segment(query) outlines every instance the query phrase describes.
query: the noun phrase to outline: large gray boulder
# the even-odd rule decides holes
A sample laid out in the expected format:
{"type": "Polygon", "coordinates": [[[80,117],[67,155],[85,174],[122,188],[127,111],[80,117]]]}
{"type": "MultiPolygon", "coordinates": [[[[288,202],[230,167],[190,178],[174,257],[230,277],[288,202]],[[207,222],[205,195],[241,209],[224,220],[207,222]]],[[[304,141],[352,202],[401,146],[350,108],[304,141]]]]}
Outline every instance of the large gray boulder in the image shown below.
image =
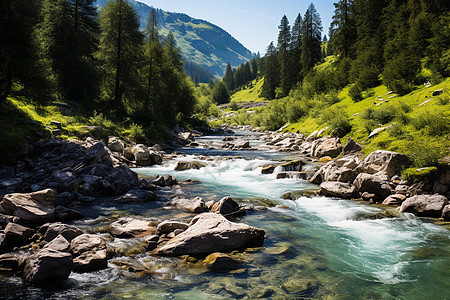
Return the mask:
{"type": "Polygon", "coordinates": [[[189,228],[185,231],[173,238],[157,250],[157,253],[161,255],[182,255],[186,254],[191,255],[208,254],[216,252],[225,252],[263,244],[265,234],[264,230],[244,224],[231,222],[219,214],[211,213],[205,213],[195,217],[192,221],[189,228]]]}
{"type": "Polygon", "coordinates": [[[189,199],[178,197],[171,199],[171,205],[176,207],[178,209],[193,213],[200,213],[209,211],[204,200],[200,197],[196,197],[192,199],[189,199]]]}
{"type": "Polygon", "coordinates": [[[123,153],[124,149],[125,149],[124,144],[121,140],[116,137],[109,137],[108,142],[108,148],[112,151],[116,152],[123,153]]]}
{"type": "Polygon", "coordinates": [[[407,199],[403,202],[400,208],[400,212],[409,212],[414,214],[418,216],[427,217],[433,217],[438,218],[442,216],[442,212],[445,206],[449,204],[448,199],[444,196],[436,194],[434,195],[417,195],[407,199]]]}
{"type": "Polygon", "coordinates": [[[339,138],[323,138],[319,140],[317,140],[317,142],[313,147],[311,151],[312,151],[312,156],[316,157],[320,157],[329,156],[333,158],[337,157],[342,151],[343,148],[340,142],[339,138]]]}
{"type": "Polygon", "coordinates": [[[320,192],[325,195],[335,197],[341,198],[348,199],[352,198],[354,196],[355,190],[354,186],[348,183],[339,182],[333,181],[329,181],[327,182],[323,182],[320,186],[320,192]]]}
{"type": "Polygon", "coordinates": [[[365,192],[376,195],[374,196],[378,201],[382,201],[392,194],[393,190],[392,186],[391,186],[387,176],[381,175],[376,175],[364,173],[360,173],[356,178],[353,183],[354,187],[355,187],[355,191],[361,194],[365,192]]]}
{"type": "Polygon", "coordinates": [[[5,236],[5,240],[9,248],[10,247],[16,247],[25,245],[29,243],[32,237],[35,232],[33,229],[14,223],[9,223],[6,227],[4,231],[5,236]]]}
{"type": "Polygon", "coordinates": [[[112,189],[115,195],[121,195],[125,193],[131,189],[139,185],[139,181],[137,173],[132,170],[126,166],[120,166],[113,169],[105,179],[106,181],[110,183],[112,189]]]}
{"type": "Polygon", "coordinates": [[[55,191],[50,189],[40,191],[31,193],[17,193],[5,195],[0,203],[0,213],[15,216],[27,222],[41,224],[54,220],[54,207],[53,203],[55,195],[55,191]]]}
{"type": "Polygon", "coordinates": [[[70,242],[71,241],[78,236],[82,235],[83,231],[77,227],[75,226],[59,223],[54,223],[50,224],[46,224],[41,227],[40,232],[46,231],[45,232],[43,240],[47,242],[51,241],[59,235],[63,236],[66,240],[70,242]]]}
{"type": "Polygon", "coordinates": [[[223,215],[228,215],[237,212],[240,208],[239,204],[230,197],[225,197],[220,200],[220,201],[215,203],[211,208],[211,212],[215,212],[219,213],[223,215]]]}
{"type": "Polygon", "coordinates": [[[91,234],[84,234],[77,237],[72,240],[69,249],[72,254],[74,258],[73,262],[74,264],[74,271],[79,272],[86,272],[99,270],[107,268],[107,252],[106,243],[104,239],[97,235],[91,234]]]}
{"type": "Polygon", "coordinates": [[[53,172],[51,180],[57,183],[55,186],[58,192],[67,192],[78,191],[78,185],[76,176],[71,172],[69,171],[60,171],[58,170],[53,172]]]}
{"type": "Polygon", "coordinates": [[[358,169],[361,173],[375,174],[377,173],[389,176],[393,176],[400,173],[403,168],[411,163],[408,157],[402,154],[396,152],[381,150],[376,150],[370,154],[359,164],[358,169]]]}
{"type": "Polygon", "coordinates": [[[43,249],[27,258],[24,263],[24,268],[22,278],[25,283],[37,285],[42,285],[51,284],[57,281],[62,281],[67,279],[72,271],[73,267],[73,263],[71,254],[50,249],[43,249]]]}
{"type": "Polygon", "coordinates": [[[64,252],[68,252],[70,247],[70,242],[65,238],[61,235],[58,235],[58,236],[44,246],[43,249],[52,249],[52,250],[64,252]]]}
{"type": "Polygon", "coordinates": [[[345,145],[343,149],[345,155],[346,154],[353,152],[358,152],[362,150],[362,146],[355,141],[351,138],[349,138],[346,145],[345,145]]]}

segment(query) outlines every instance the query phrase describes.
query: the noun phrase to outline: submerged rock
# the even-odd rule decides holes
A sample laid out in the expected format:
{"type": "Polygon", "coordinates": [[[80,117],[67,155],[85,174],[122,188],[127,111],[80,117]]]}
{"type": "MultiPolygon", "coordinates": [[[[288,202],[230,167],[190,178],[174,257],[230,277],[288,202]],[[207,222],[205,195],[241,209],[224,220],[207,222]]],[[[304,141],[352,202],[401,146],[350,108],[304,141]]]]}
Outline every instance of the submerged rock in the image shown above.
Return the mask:
{"type": "Polygon", "coordinates": [[[241,268],[242,266],[242,262],[233,258],[230,256],[226,254],[220,253],[213,253],[209,255],[204,259],[203,263],[209,270],[213,272],[224,273],[241,268]]]}
{"type": "Polygon", "coordinates": [[[197,169],[197,170],[207,166],[207,164],[202,162],[196,161],[187,162],[183,161],[178,161],[174,169],[174,170],[178,171],[182,171],[190,169],[197,169]]]}
{"type": "Polygon", "coordinates": [[[72,271],[73,265],[71,254],[50,249],[43,249],[32,255],[25,260],[23,273],[22,277],[24,282],[29,284],[42,285],[51,284],[57,281],[61,281],[66,280],[72,271]]]}
{"type": "Polygon", "coordinates": [[[191,255],[208,254],[218,252],[230,251],[253,246],[262,246],[264,239],[265,231],[261,229],[244,224],[231,222],[221,215],[212,213],[205,213],[196,217],[192,220],[189,228],[185,231],[173,238],[157,250],[157,253],[161,255],[182,255],[186,254],[191,255]]]}

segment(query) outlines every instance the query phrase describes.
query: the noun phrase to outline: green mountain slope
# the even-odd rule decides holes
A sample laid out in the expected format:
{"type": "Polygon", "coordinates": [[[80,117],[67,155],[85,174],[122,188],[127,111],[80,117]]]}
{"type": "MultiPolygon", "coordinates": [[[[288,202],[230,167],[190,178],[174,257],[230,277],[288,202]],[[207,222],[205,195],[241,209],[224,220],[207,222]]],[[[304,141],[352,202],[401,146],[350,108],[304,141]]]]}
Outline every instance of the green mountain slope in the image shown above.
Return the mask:
{"type": "MultiPolygon", "coordinates": [[[[169,12],[157,8],[157,15],[160,28],[160,34],[166,36],[172,30],[179,47],[185,60],[189,60],[198,64],[204,67],[217,77],[223,77],[228,61],[234,67],[236,67],[252,58],[253,54],[227,32],[221,28],[204,20],[199,19],[195,19],[185,14],[169,12]]],[[[140,18],[141,28],[145,27],[148,15],[152,7],[137,1],[131,0],[129,1],[136,10],[140,18]]],[[[98,0],[97,5],[101,7],[108,1],[106,0],[98,0]]]]}

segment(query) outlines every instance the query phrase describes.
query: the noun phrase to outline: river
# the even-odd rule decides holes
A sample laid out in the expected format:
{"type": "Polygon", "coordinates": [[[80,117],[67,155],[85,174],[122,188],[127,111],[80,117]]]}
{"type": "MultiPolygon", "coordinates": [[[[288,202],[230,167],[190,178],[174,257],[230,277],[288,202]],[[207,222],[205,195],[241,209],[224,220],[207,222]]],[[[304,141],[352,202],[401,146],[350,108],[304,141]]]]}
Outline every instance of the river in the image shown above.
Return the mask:
{"type": "MultiPolygon", "coordinates": [[[[175,158],[158,166],[136,169],[141,176],[150,178],[160,174],[171,174],[179,180],[191,179],[199,182],[183,185],[177,190],[167,189],[160,192],[159,196],[166,200],[175,195],[191,198],[199,195],[207,201],[229,196],[239,202],[268,206],[268,211],[253,211],[232,220],[261,228],[266,231],[266,239],[263,247],[231,254],[246,262],[241,269],[228,273],[211,273],[201,267],[201,262],[192,261],[188,263],[182,258],[168,258],[151,256],[145,253],[119,259],[152,271],[144,275],[130,272],[111,261],[107,270],[83,274],[72,273],[66,285],[46,289],[28,288],[18,288],[19,279],[8,285],[11,292],[17,297],[37,298],[41,297],[85,299],[100,298],[161,299],[254,299],[259,297],[269,299],[450,299],[450,235],[448,229],[434,224],[430,220],[417,218],[410,214],[392,215],[388,218],[372,218],[376,214],[393,209],[350,200],[342,200],[319,196],[301,197],[294,201],[280,198],[284,192],[308,190],[316,187],[306,181],[298,179],[276,179],[276,174],[261,175],[261,166],[275,160],[296,158],[295,154],[281,153],[270,150],[258,151],[231,151],[197,148],[183,148],[175,158]],[[200,156],[208,157],[207,166],[198,170],[173,171],[177,160],[198,160],[200,156]]],[[[100,215],[105,217],[105,221],[94,225],[78,223],[76,225],[95,232],[112,215],[188,219],[193,216],[176,210],[166,209],[167,200],[143,205],[96,205],[94,216],[100,215]]],[[[257,134],[248,132],[237,132],[249,140],[252,145],[262,145],[257,134]]],[[[198,137],[200,143],[218,143],[223,136],[198,137]]],[[[134,241],[116,239],[110,243],[129,245],[134,241]]]]}

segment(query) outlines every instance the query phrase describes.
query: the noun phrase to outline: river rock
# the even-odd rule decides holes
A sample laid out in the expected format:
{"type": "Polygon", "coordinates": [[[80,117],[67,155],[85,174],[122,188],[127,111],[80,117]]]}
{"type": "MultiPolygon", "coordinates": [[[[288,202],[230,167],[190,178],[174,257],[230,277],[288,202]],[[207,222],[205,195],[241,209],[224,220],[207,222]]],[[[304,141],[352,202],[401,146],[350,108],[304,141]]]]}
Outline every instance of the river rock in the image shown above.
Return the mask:
{"type": "Polygon", "coordinates": [[[203,263],[210,271],[220,273],[224,273],[241,268],[242,266],[242,262],[233,258],[230,256],[226,254],[220,253],[213,253],[209,255],[204,259],[203,263]]]}
{"type": "Polygon", "coordinates": [[[134,155],[134,161],[135,159],[137,165],[140,166],[148,166],[152,164],[149,153],[148,147],[142,144],[138,144],[133,147],[132,147],[131,151],[134,155]]]}
{"type": "Polygon", "coordinates": [[[32,237],[35,232],[33,229],[14,223],[9,223],[6,227],[4,231],[5,236],[5,240],[9,248],[10,247],[16,247],[25,245],[29,243],[32,237]]]}
{"type": "Polygon", "coordinates": [[[108,148],[112,151],[116,152],[123,153],[124,149],[125,149],[124,144],[121,140],[116,137],[109,137],[108,142],[108,148]]]}
{"type": "Polygon", "coordinates": [[[0,189],[4,189],[10,191],[12,191],[16,189],[22,184],[23,180],[20,178],[8,178],[10,179],[6,179],[0,180],[0,189]]]}
{"type": "Polygon", "coordinates": [[[329,196],[342,198],[347,199],[348,199],[352,198],[355,192],[355,188],[352,184],[340,182],[327,181],[329,182],[325,182],[321,183],[320,188],[320,192],[325,195],[329,196]]]}
{"type": "Polygon", "coordinates": [[[139,189],[132,189],[123,195],[114,199],[116,202],[125,203],[141,203],[154,201],[158,198],[157,197],[152,191],[139,189]]]}
{"type": "Polygon", "coordinates": [[[50,249],[43,249],[27,258],[24,263],[24,268],[22,278],[25,283],[36,285],[42,285],[51,284],[57,281],[63,281],[67,279],[72,271],[73,265],[71,254],[50,249]]]}
{"type": "Polygon", "coordinates": [[[362,150],[362,146],[356,142],[351,138],[348,138],[347,144],[344,146],[343,150],[345,155],[350,153],[353,152],[359,152],[362,150]]]}
{"type": "Polygon", "coordinates": [[[442,211],[441,218],[445,220],[446,221],[450,221],[450,205],[446,205],[442,211]]]}
{"type": "Polygon", "coordinates": [[[10,254],[2,254],[4,255],[0,255],[0,272],[19,272],[20,258],[19,256],[15,256],[10,254]]]}
{"type": "Polygon", "coordinates": [[[207,166],[207,164],[202,162],[196,161],[187,162],[185,161],[178,161],[174,169],[174,170],[178,171],[182,171],[190,169],[197,169],[197,170],[207,166]]]}
{"type": "Polygon", "coordinates": [[[384,205],[400,205],[406,200],[406,196],[402,194],[395,194],[387,197],[382,203],[384,205]]]}
{"type": "Polygon", "coordinates": [[[403,202],[400,208],[400,212],[409,212],[414,214],[418,216],[427,217],[433,217],[437,218],[441,217],[444,207],[449,204],[448,199],[444,196],[436,194],[434,195],[417,195],[407,199],[403,202]]]}
{"type": "Polygon", "coordinates": [[[104,239],[97,235],[91,234],[82,234],[71,241],[70,250],[74,258],[73,262],[74,264],[74,270],[78,272],[86,272],[99,270],[107,268],[107,253],[106,244],[104,239]]]}
{"type": "Polygon", "coordinates": [[[354,181],[353,184],[357,193],[361,194],[367,192],[375,195],[375,198],[380,201],[384,200],[390,195],[391,195],[393,190],[391,186],[387,176],[379,175],[375,175],[364,173],[360,173],[354,181]]]}
{"type": "Polygon", "coordinates": [[[59,171],[59,170],[53,172],[51,180],[57,183],[58,184],[54,187],[56,188],[58,192],[67,192],[78,191],[78,184],[76,178],[76,177],[72,172],[68,171],[59,171]]]}
{"type": "Polygon", "coordinates": [[[110,153],[109,154],[108,150],[102,142],[97,142],[91,146],[86,154],[85,162],[88,164],[103,164],[112,167],[113,165],[110,153]]]}
{"type": "Polygon", "coordinates": [[[43,249],[51,249],[56,251],[67,252],[69,251],[70,246],[70,242],[61,235],[58,235],[58,236],[44,246],[43,249]]]}
{"type": "Polygon", "coordinates": [[[342,146],[340,142],[339,138],[323,138],[316,141],[316,146],[312,148],[312,156],[316,157],[320,157],[329,156],[333,158],[337,157],[342,151],[342,146]]]}
{"type": "Polygon", "coordinates": [[[157,250],[157,253],[163,255],[182,255],[186,254],[191,255],[208,254],[216,252],[222,252],[235,250],[252,246],[261,246],[264,240],[265,232],[264,230],[244,224],[231,222],[221,215],[213,213],[204,213],[194,218],[191,222],[190,226],[187,230],[173,238],[157,250]]]}
{"type": "Polygon", "coordinates": [[[302,170],[303,162],[299,160],[296,160],[292,161],[281,164],[280,169],[281,167],[281,171],[285,172],[296,171],[300,171],[302,170]]]}
{"type": "Polygon", "coordinates": [[[55,195],[55,191],[50,189],[40,191],[31,193],[17,193],[5,195],[0,203],[0,213],[16,216],[25,221],[32,223],[45,223],[54,219],[54,209],[53,202],[55,195]]]}
{"type": "Polygon", "coordinates": [[[178,184],[178,182],[176,178],[171,175],[167,174],[163,176],[159,175],[154,179],[153,180],[152,179],[150,183],[157,186],[163,186],[161,187],[169,186],[173,186],[178,184]]]}
{"type": "Polygon", "coordinates": [[[117,221],[111,224],[109,228],[109,231],[111,235],[121,238],[128,238],[139,237],[149,235],[155,233],[155,227],[151,226],[149,221],[133,219],[131,218],[122,218],[117,221]]]}
{"type": "Polygon", "coordinates": [[[110,174],[106,176],[105,180],[110,183],[112,189],[115,195],[121,195],[133,188],[139,186],[139,181],[137,173],[132,170],[126,166],[120,166],[113,169],[110,174]]]}
{"type": "Polygon", "coordinates": [[[185,211],[195,213],[200,213],[209,211],[209,210],[206,205],[204,200],[200,197],[196,197],[192,199],[189,199],[178,197],[171,199],[171,205],[175,206],[178,209],[184,210],[185,211]]]}
{"type": "Polygon", "coordinates": [[[233,149],[247,149],[251,148],[249,141],[239,141],[235,143],[233,149]]]}
{"type": "Polygon", "coordinates": [[[58,221],[69,221],[82,219],[84,216],[83,214],[75,210],[66,208],[67,207],[61,206],[57,206],[55,209],[55,220],[58,221]]]}
{"type": "Polygon", "coordinates": [[[390,176],[393,176],[400,173],[403,168],[411,163],[408,157],[402,154],[396,152],[381,150],[376,150],[367,156],[358,166],[358,170],[363,173],[374,174],[378,173],[390,176]]]}
{"type": "Polygon", "coordinates": [[[62,235],[66,240],[70,241],[84,233],[83,232],[82,230],[75,226],[65,224],[61,223],[52,223],[50,224],[44,224],[39,230],[39,232],[45,232],[44,237],[44,241],[49,242],[51,241],[59,235],[62,235]]]}
{"type": "Polygon", "coordinates": [[[184,231],[185,230],[189,227],[189,224],[184,223],[176,221],[168,220],[162,222],[157,226],[156,231],[156,235],[168,234],[175,231],[176,230],[180,229],[184,231]]]}
{"type": "Polygon", "coordinates": [[[220,201],[215,203],[211,208],[211,212],[217,212],[223,215],[226,215],[231,214],[236,212],[240,210],[239,204],[230,197],[225,197],[220,200],[220,201]]]}
{"type": "Polygon", "coordinates": [[[271,165],[266,165],[262,166],[261,174],[272,174],[277,166],[273,164],[269,164],[271,165]]]}

